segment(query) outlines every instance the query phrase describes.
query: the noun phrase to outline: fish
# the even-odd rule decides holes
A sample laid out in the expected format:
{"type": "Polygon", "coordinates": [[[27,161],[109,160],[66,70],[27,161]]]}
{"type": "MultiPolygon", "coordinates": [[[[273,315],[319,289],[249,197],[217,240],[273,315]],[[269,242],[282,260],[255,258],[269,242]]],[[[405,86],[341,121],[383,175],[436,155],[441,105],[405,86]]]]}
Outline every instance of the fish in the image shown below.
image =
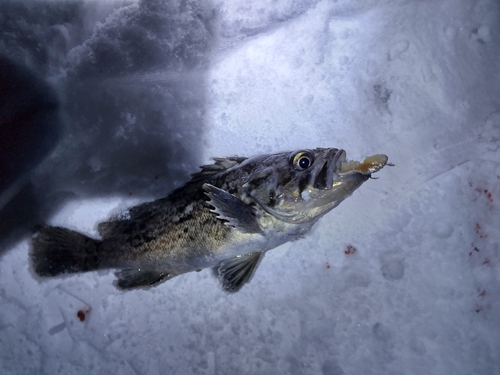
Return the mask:
{"type": "Polygon", "coordinates": [[[93,238],[68,228],[43,225],[32,237],[30,255],[32,266],[36,274],[42,277],[53,277],[61,274],[85,272],[106,269],[116,269],[114,285],[120,290],[148,289],[184,273],[212,268],[220,281],[223,290],[230,293],[238,291],[251,280],[266,252],[305,235],[317,221],[347,198],[376,172],[388,164],[388,157],[383,154],[369,156],[363,162],[349,161],[345,150],[334,148],[317,148],[261,155],[249,158],[241,157],[214,158],[212,164],[202,166],[201,170],[191,176],[191,180],[164,198],[134,206],[97,225],[100,238],[93,238]]]}

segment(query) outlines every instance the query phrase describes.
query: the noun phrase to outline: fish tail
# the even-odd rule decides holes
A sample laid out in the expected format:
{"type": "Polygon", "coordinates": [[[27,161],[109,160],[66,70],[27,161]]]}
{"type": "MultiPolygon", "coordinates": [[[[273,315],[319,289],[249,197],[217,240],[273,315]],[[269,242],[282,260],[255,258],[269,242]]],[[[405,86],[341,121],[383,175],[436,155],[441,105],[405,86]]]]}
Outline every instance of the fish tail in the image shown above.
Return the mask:
{"type": "Polygon", "coordinates": [[[64,273],[71,273],[91,271],[100,268],[99,251],[102,241],[93,239],[81,233],[64,228],[47,226],[48,227],[42,227],[32,240],[31,259],[35,272],[40,276],[55,276],[64,273]]]}

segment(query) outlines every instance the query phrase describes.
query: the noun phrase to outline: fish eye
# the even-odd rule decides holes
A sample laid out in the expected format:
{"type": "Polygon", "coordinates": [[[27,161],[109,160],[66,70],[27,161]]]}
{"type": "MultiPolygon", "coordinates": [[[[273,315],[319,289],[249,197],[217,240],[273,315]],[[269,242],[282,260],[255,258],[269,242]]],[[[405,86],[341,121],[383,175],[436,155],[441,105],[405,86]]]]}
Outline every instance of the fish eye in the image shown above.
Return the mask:
{"type": "Polygon", "coordinates": [[[300,171],[309,168],[312,164],[314,159],[312,153],[310,152],[305,151],[301,151],[296,154],[293,158],[293,164],[295,168],[296,169],[300,171]]]}
{"type": "Polygon", "coordinates": [[[309,168],[310,162],[309,158],[305,157],[301,157],[298,164],[303,169],[309,168]]]}

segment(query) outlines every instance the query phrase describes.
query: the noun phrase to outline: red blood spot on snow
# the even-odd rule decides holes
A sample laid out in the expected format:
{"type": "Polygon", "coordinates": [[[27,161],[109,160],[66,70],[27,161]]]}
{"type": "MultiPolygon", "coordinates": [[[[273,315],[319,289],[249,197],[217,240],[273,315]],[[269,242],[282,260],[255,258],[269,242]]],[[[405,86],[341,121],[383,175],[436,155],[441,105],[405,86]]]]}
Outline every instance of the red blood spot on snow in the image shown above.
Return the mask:
{"type": "Polygon", "coordinates": [[[85,319],[85,313],[81,310],[80,309],[77,313],[77,316],[82,323],[85,319]]]}
{"type": "Polygon", "coordinates": [[[487,198],[490,203],[494,202],[493,201],[493,197],[491,193],[492,192],[490,192],[486,189],[485,188],[484,193],[485,193],[487,198]]]}
{"type": "Polygon", "coordinates": [[[348,245],[346,249],[345,248],[344,252],[346,255],[353,254],[358,250],[353,246],[352,245],[348,245]]]}
{"type": "Polygon", "coordinates": [[[326,268],[329,269],[330,269],[330,265],[327,261],[326,263],[326,268]]]}
{"type": "Polygon", "coordinates": [[[479,237],[480,238],[486,238],[487,236],[481,229],[481,225],[478,223],[476,223],[474,229],[476,233],[479,237]]]}
{"type": "Polygon", "coordinates": [[[478,247],[476,247],[473,243],[471,245],[475,247],[473,247],[473,249],[470,253],[469,251],[469,256],[472,256],[475,252],[479,253],[480,251],[478,247]]]}
{"type": "Polygon", "coordinates": [[[86,308],[81,309],[77,312],[77,316],[78,318],[81,322],[85,321],[86,315],[90,313],[91,309],[89,306],[84,307],[86,308]]]}

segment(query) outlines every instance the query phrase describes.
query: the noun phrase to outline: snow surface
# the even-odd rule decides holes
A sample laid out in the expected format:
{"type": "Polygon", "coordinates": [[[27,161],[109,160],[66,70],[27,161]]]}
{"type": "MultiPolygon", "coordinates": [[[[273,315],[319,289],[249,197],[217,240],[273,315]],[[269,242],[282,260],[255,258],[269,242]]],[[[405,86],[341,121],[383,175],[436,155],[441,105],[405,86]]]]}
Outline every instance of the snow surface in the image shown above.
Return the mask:
{"type": "Polygon", "coordinates": [[[500,374],[500,205],[500,6],[496,0],[434,1],[409,0],[259,1],[238,0],[205,2],[155,1],[3,2],[0,6],[0,52],[44,77],[59,93],[66,128],[61,143],[31,176],[31,181],[8,213],[0,213],[3,250],[0,265],[0,374],[463,374],[500,374]],[[311,147],[342,147],[353,160],[384,152],[396,166],[384,169],[314,227],[309,236],[269,252],[250,284],[233,296],[223,293],[209,270],[182,275],[149,291],[120,292],[112,286],[112,270],[41,280],[31,274],[28,258],[29,229],[42,221],[68,227],[96,236],[96,224],[121,208],[166,195],[213,156],[246,156],[311,147]]]}

